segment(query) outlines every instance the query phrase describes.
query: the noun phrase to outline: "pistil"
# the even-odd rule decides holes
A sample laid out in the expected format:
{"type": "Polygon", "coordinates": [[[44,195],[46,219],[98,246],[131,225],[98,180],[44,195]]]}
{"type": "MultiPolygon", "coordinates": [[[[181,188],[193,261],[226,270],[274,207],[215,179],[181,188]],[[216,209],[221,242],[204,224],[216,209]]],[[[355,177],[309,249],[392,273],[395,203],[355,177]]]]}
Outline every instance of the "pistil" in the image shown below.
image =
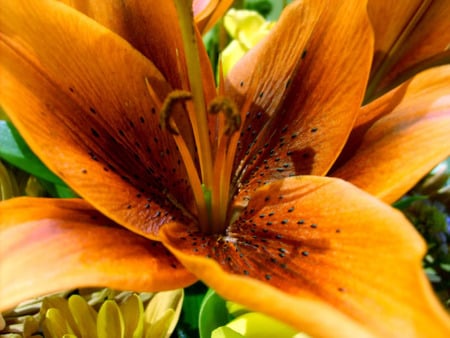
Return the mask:
{"type": "Polygon", "coordinates": [[[178,14],[182,37],[187,68],[190,90],[195,112],[194,116],[197,121],[191,121],[195,127],[193,129],[199,157],[202,181],[206,189],[211,189],[213,177],[211,150],[208,123],[205,105],[205,101],[203,89],[200,59],[198,51],[196,32],[193,21],[192,4],[192,0],[174,0],[178,14]]]}
{"type": "MultiPolygon", "coordinates": [[[[209,233],[223,233],[226,227],[228,217],[230,201],[230,186],[233,163],[241,121],[241,114],[233,101],[219,94],[216,98],[207,104],[204,94],[202,71],[197,39],[197,34],[193,17],[191,0],[175,0],[175,4],[178,14],[183,43],[186,69],[179,63],[180,72],[187,71],[188,83],[184,81],[182,90],[175,90],[173,95],[175,100],[179,100],[186,103],[186,107],[190,120],[194,136],[194,140],[198,153],[198,158],[200,166],[200,173],[196,176],[201,178],[201,184],[194,178],[190,179],[198,207],[199,224],[202,231],[209,233]],[[220,115],[218,119],[218,127],[217,144],[211,144],[208,119],[208,114],[220,115]],[[201,189],[203,196],[198,196],[201,189]],[[215,153],[211,152],[214,147],[215,153]]],[[[169,94],[164,106],[168,109],[161,115],[161,124],[173,133],[175,140],[179,143],[181,137],[177,131],[176,124],[170,117],[172,107],[175,103],[169,94]]],[[[194,163],[190,154],[181,155],[189,172],[194,163]]]]}
{"type": "Polygon", "coordinates": [[[172,134],[177,145],[182,159],[185,166],[190,184],[192,188],[197,207],[198,217],[199,224],[203,232],[208,232],[208,217],[209,209],[195,164],[188,147],[185,141],[178,131],[178,128],[174,120],[170,119],[175,105],[177,103],[183,102],[190,99],[190,94],[184,91],[173,91],[167,96],[164,102],[160,102],[157,95],[153,90],[146,77],[145,81],[149,94],[157,105],[160,111],[160,123],[162,128],[167,130],[172,134]]]}

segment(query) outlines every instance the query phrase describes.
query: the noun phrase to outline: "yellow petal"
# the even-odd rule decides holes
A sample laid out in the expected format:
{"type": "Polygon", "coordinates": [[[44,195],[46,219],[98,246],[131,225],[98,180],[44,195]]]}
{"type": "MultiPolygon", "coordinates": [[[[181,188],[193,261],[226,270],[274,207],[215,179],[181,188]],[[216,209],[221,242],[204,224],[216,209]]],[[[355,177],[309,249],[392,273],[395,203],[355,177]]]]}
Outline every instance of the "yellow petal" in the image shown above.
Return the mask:
{"type": "Polygon", "coordinates": [[[132,294],[120,305],[120,309],[124,320],[125,326],[124,337],[130,337],[137,338],[143,336],[144,328],[144,311],[143,304],[141,300],[138,295],[132,294]]]}
{"type": "Polygon", "coordinates": [[[124,336],[125,328],[124,321],[119,307],[115,301],[111,300],[108,300],[104,302],[99,311],[97,321],[97,332],[98,338],[122,338],[126,336],[124,336]]]}
{"type": "Polygon", "coordinates": [[[78,295],[72,295],[68,301],[68,305],[70,309],[72,316],[75,321],[82,337],[86,337],[95,336],[97,333],[97,325],[98,315],[95,311],[87,302],[84,298],[78,295]]]}

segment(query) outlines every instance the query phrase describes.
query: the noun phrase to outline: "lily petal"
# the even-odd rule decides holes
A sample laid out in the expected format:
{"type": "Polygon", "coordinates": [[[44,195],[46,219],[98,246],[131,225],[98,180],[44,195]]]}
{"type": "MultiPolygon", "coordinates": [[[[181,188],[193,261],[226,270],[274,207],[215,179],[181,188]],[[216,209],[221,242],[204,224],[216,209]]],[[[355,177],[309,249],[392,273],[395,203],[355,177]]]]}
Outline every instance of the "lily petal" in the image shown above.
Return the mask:
{"type": "MultiPolygon", "coordinates": [[[[60,0],[75,8],[121,36],[155,64],[173,88],[183,89],[182,73],[186,69],[183,46],[181,38],[181,32],[177,23],[178,19],[173,1],[150,0],[146,1],[136,0],[115,0],[104,2],[93,0],[60,0]]],[[[214,76],[211,69],[207,53],[200,39],[198,45],[202,62],[203,82],[208,103],[215,95],[214,76]]]]}
{"type": "Polygon", "coordinates": [[[402,102],[395,110],[374,124],[365,135],[356,153],[332,175],[346,180],[389,203],[393,202],[405,194],[422,177],[441,161],[450,155],[449,137],[450,133],[450,95],[448,89],[450,85],[450,66],[441,66],[420,74],[412,81],[402,102]]]}
{"type": "Polygon", "coordinates": [[[226,12],[233,2],[233,0],[193,0],[193,7],[195,19],[198,28],[201,34],[208,32],[226,12]]]}
{"type": "Polygon", "coordinates": [[[323,337],[356,337],[372,335],[387,337],[423,336],[444,337],[450,333],[450,321],[435,297],[421,267],[421,259],[425,251],[425,243],[401,213],[346,182],[327,177],[304,176],[280,180],[257,189],[238,220],[227,229],[227,233],[221,236],[201,236],[181,226],[169,225],[162,229],[166,237],[163,242],[186,267],[225,298],[284,321],[304,332],[323,337]]]}
{"type": "Polygon", "coordinates": [[[362,100],[370,65],[372,39],[364,1],[344,2],[310,1],[295,1],[284,10],[280,19],[265,39],[248,53],[231,71],[228,77],[227,91],[241,107],[245,101],[253,102],[249,110],[242,111],[244,123],[237,158],[242,161],[234,164],[246,169],[243,180],[250,180],[256,186],[270,180],[298,174],[310,174],[323,175],[331,166],[350,132],[362,100]],[[352,13],[352,20],[347,19],[348,13],[352,13]]]}
{"type": "Polygon", "coordinates": [[[39,295],[73,288],[98,286],[137,291],[153,291],[173,289],[187,286],[196,280],[160,243],[151,241],[116,225],[82,200],[76,199],[71,200],[26,198],[16,198],[0,203],[0,239],[2,237],[0,273],[0,309],[4,310],[13,306],[19,302],[39,295]]]}
{"type": "Polygon", "coordinates": [[[409,82],[407,82],[394,89],[368,104],[361,107],[351,133],[346,143],[344,148],[341,152],[333,167],[327,175],[329,176],[337,168],[344,164],[355,152],[361,144],[362,139],[371,126],[381,118],[386,115],[392,112],[397,105],[401,102],[405,94],[409,84],[409,82]]]}
{"type": "Polygon", "coordinates": [[[368,0],[368,11],[375,33],[375,50],[371,80],[369,91],[378,96],[421,71],[432,66],[448,63],[450,59],[450,53],[448,46],[450,39],[450,7],[447,0],[424,1],[414,0],[400,1],[390,0],[386,1],[368,0]]]}
{"type": "Polygon", "coordinates": [[[0,103],[33,150],[49,168],[57,174],[81,196],[110,218],[134,231],[152,237],[159,226],[178,214],[178,208],[167,202],[167,196],[174,195],[188,210],[192,203],[192,196],[185,169],[181,163],[176,145],[169,133],[161,131],[157,112],[158,104],[148,93],[145,82],[146,78],[161,99],[171,90],[156,68],[146,59],[118,36],[67,6],[54,1],[3,1],[0,13],[1,31],[0,50],[1,60],[0,103]]]}

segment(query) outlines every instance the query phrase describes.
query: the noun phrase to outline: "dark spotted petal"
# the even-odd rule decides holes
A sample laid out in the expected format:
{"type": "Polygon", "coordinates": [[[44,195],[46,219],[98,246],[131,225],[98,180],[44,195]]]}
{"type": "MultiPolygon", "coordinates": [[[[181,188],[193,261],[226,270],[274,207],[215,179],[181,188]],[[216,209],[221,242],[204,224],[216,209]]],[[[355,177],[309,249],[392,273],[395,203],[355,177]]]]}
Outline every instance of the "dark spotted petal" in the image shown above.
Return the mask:
{"type": "Polygon", "coordinates": [[[171,89],[154,65],[118,36],[70,8],[57,2],[3,1],[0,13],[1,28],[1,74],[0,103],[31,147],[46,165],[64,180],[79,194],[102,212],[119,223],[142,234],[153,236],[159,226],[179,215],[177,209],[167,199],[175,198],[189,210],[192,205],[192,195],[178,151],[171,135],[160,130],[157,103],[149,96],[145,81],[146,77],[161,101],[171,89]]]}
{"type": "Polygon", "coordinates": [[[82,200],[18,198],[0,203],[0,237],[2,241],[0,248],[1,263],[0,268],[0,310],[4,311],[22,301],[44,294],[81,287],[108,287],[121,290],[148,291],[166,290],[187,286],[195,281],[195,276],[186,271],[182,265],[159,243],[147,239],[116,225],[82,200]]]}
{"type": "Polygon", "coordinates": [[[329,169],[341,150],[351,129],[362,100],[370,65],[372,39],[364,1],[307,1],[294,2],[286,8],[277,24],[266,39],[247,54],[235,67],[228,78],[227,93],[242,105],[247,99],[252,102],[249,112],[242,110],[243,118],[247,115],[242,131],[235,166],[242,164],[242,181],[247,185],[258,186],[264,182],[296,174],[309,174],[322,175],[329,169]],[[347,16],[352,12],[351,21],[347,16]]]}
{"type": "Polygon", "coordinates": [[[348,183],[337,179],[309,176],[284,179],[267,185],[257,190],[237,221],[221,236],[207,236],[191,233],[182,226],[164,227],[167,238],[162,241],[187,268],[226,298],[271,315],[315,336],[361,337],[361,332],[352,332],[356,323],[375,336],[445,336],[450,333],[450,321],[435,297],[421,268],[421,259],[425,251],[425,244],[402,214],[348,183]],[[319,310],[328,305],[339,311],[341,317],[329,313],[325,315],[319,310]]]}

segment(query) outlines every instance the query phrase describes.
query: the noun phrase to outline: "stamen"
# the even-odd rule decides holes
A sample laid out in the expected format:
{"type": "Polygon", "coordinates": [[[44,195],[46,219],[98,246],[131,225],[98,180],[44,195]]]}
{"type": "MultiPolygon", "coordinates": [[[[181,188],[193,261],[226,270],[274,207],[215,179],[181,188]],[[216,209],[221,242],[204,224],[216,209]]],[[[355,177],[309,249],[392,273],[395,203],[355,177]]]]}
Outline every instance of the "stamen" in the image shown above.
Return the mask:
{"type": "Polygon", "coordinates": [[[152,101],[155,103],[159,110],[162,105],[162,103],[158,96],[153,89],[153,87],[151,86],[147,77],[144,78],[146,86],[146,87],[152,101]]]}
{"type": "Polygon", "coordinates": [[[225,119],[226,126],[225,127],[224,133],[229,136],[238,130],[239,130],[241,123],[241,118],[240,113],[235,103],[228,98],[219,96],[211,101],[208,108],[208,112],[211,114],[218,114],[219,112],[223,112],[225,119]]]}
{"type": "Polygon", "coordinates": [[[179,131],[176,125],[171,118],[171,116],[177,103],[183,103],[188,100],[192,99],[191,93],[181,90],[174,90],[166,97],[161,109],[160,114],[160,124],[163,129],[166,129],[173,134],[179,135],[179,131]]]}
{"type": "Polygon", "coordinates": [[[173,113],[174,106],[177,102],[182,101],[189,100],[190,93],[186,91],[177,90],[168,94],[163,104],[152,88],[147,78],[145,78],[145,81],[149,95],[160,111],[160,121],[163,120],[166,125],[167,129],[172,128],[172,135],[178,147],[182,159],[185,166],[190,184],[193,192],[197,207],[199,224],[203,232],[208,232],[208,210],[209,208],[206,203],[202,185],[198,174],[197,169],[188,147],[184,139],[178,132],[175,122],[168,123],[169,118],[173,113]]]}
{"type": "Polygon", "coordinates": [[[227,218],[229,211],[230,199],[229,194],[230,190],[231,172],[234,160],[235,148],[229,146],[234,144],[234,139],[239,137],[239,130],[241,126],[241,117],[240,112],[233,100],[222,96],[217,96],[210,104],[207,111],[212,114],[216,114],[223,112],[225,121],[220,124],[223,134],[219,135],[219,143],[214,164],[214,177],[215,177],[212,202],[212,208],[214,211],[212,215],[213,225],[213,229],[215,233],[222,233],[227,223],[227,218]]]}

